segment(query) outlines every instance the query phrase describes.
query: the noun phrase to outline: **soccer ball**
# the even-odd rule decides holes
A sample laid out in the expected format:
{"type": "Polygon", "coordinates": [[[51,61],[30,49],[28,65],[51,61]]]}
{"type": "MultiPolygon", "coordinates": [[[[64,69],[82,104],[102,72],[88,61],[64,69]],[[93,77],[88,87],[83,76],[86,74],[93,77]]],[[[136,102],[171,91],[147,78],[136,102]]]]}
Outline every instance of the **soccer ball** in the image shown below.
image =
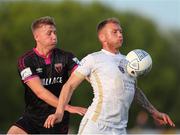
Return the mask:
{"type": "Polygon", "coordinates": [[[135,77],[136,77],[147,74],[151,69],[152,67],[152,59],[150,55],[145,51],[141,49],[136,49],[131,51],[127,54],[126,59],[128,61],[127,66],[127,71],[130,76],[135,77]]]}

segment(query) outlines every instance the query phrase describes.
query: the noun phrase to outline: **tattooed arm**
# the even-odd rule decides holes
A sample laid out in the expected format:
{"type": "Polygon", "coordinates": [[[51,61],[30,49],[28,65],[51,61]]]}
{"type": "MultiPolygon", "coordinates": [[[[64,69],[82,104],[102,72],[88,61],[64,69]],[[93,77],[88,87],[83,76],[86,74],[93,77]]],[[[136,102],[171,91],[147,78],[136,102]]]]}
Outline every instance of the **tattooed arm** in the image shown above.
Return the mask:
{"type": "Polygon", "coordinates": [[[145,109],[148,113],[152,114],[156,111],[157,111],[155,107],[151,104],[145,95],[140,88],[136,87],[136,89],[134,99],[136,102],[138,104],[145,109]]]}
{"type": "Polygon", "coordinates": [[[141,89],[136,86],[136,89],[134,99],[136,102],[148,112],[150,113],[153,118],[158,124],[162,125],[166,125],[166,124],[171,126],[174,127],[175,127],[175,125],[167,114],[160,112],[151,104],[145,95],[142,91],[141,89]]]}

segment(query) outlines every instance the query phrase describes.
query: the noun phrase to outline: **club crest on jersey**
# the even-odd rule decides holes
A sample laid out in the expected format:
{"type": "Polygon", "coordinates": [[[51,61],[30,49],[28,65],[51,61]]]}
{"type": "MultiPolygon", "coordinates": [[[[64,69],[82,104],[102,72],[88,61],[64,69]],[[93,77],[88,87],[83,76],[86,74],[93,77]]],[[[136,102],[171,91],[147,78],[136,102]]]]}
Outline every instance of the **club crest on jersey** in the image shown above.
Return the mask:
{"type": "Polygon", "coordinates": [[[54,65],[56,72],[60,73],[62,69],[62,67],[63,67],[61,63],[58,63],[54,65]]]}
{"type": "Polygon", "coordinates": [[[125,72],[124,68],[120,66],[118,66],[119,70],[124,74],[125,72]]]}

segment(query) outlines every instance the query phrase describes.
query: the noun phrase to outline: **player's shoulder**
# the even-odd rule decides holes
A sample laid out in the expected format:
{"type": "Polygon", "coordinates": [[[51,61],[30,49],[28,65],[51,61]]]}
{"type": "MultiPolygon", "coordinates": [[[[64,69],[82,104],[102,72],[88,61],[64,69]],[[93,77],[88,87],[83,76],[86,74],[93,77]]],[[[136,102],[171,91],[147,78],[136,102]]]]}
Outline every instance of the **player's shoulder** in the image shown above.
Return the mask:
{"type": "Polygon", "coordinates": [[[26,52],[18,58],[18,61],[23,61],[21,60],[25,61],[32,58],[34,54],[34,51],[32,50],[30,50],[26,52]]]}
{"type": "Polygon", "coordinates": [[[106,59],[107,57],[107,56],[102,50],[100,51],[99,51],[89,54],[91,58],[95,60],[95,61],[99,61],[100,59],[100,61],[106,59]]]}
{"type": "Polygon", "coordinates": [[[88,54],[83,58],[86,59],[91,60],[95,60],[99,58],[100,55],[101,57],[102,53],[101,51],[95,51],[97,52],[93,52],[88,54]]]}
{"type": "Polygon", "coordinates": [[[64,50],[59,48],[55,48],[54,51],[56,54],[63,55],[65,56],[74,55],[72,52],[64,50]]]}
{"type": "Polygon", "coordinates": [[[86,63],[84,62],[88,63],[92,63],[90,64],[94,63],[98,58],[99,60],[99,55],[102,53],[99,51],[91,53],[90,53],[85,56],[81,61],[81,63],[86,63]]]}
{"type": "Polygon", "coordinates": [[[125,55],[121,53],[119,53],[120,57],[125,58],[126,58],[126,55],[125,55]]]}
{"type": "Polygon", "coordinates": [[[103,54],[102,51],[96,51],[98,52],[94,52],[87,55],[88,56],[92,57],[96,57],[102,55],[103,54]]]}

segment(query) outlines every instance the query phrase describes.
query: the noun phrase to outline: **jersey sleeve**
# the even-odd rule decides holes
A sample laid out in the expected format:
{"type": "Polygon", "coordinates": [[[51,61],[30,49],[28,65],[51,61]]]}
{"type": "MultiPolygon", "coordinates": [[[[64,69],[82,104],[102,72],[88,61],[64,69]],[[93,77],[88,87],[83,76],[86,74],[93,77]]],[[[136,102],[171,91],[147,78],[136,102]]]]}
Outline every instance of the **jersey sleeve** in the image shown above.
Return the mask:
{"type": "Polygon", "coordinates": [[[90,55],[86,56],[86,57],[82,59],[77,68],[75,71],[75,74],[81,77],[84,77],[89,76],[92,71],[92,70],[94,63],[93,57],[90,55]]]}
{"type": "Polygon", "coordinates": [[[68,69],[70,72],[73,72],[77,67],[79,63],[79,60],[71,53],[68,54],[68,59],[67,63],[68,69]]]}
{"type": "Polygon", "coordinates": [[[37,77],[38,76],[36,70],[33,66],[32,61],[30,59],[26,59],[22,57],[18,59],[18,71],[22,80],[23,82],[24,80],[24,84],[25,83],[32,78],[37,77]]]}

